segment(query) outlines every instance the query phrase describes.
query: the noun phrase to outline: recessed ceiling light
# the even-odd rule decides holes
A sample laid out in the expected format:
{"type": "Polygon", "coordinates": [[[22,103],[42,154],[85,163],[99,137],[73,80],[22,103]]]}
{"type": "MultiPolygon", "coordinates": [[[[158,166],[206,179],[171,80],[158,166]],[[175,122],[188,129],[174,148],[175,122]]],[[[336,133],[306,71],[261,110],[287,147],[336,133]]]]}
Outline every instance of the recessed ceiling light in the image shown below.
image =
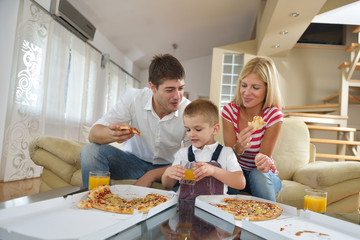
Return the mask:
{"type": "Polygon", "coordinates": [[[275,43],[274,48],[279,48],[280,46],[280,44],[276,44],[275,43]]]}
{"type": "Polygon", "coordinates": [[[289,15],[292,17],[298,17],[300,14],[298,12],[294,12],[289,15]]]}
{"type": "Polygon", "coordinates": [[[286,30],[280,32],[281,35],[284,35],[288,34],[288,31],[286,30]]]}

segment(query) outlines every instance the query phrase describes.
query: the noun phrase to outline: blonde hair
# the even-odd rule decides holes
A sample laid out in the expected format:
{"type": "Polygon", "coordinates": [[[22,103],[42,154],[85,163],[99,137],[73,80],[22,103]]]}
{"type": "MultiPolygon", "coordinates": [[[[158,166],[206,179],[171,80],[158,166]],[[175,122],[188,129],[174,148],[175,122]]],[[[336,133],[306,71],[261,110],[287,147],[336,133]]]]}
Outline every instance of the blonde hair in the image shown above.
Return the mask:
{"type": "Polygon", "coordinates": [[[241,72],[239,77],[236,92],[233,101],[237,106],[243,106],[243,104],[240,92],[241,85],[241,81],[248,75],[252,73],[256,74],[265,84],[267,88],[267,93],[263,105],[263,109],[273,106],[281,109],[282,105],[281,95],[278,84],[278,73],[275,65],[272,59],[267,57],[257,57],[250,60],[244,67],[241,72]]]}
{"type": "Polygon", "coordinates": [[[183,114],[183,117],[187,116],[188,117],[192,117],[197,116],[199,115],[203,117],[204,121],[210,124],[210,126],[213,126],[219,123],[219,111],[217,106],[209,100],[202,99],[198,99],[193,101],[188,105],[186,107],[183,114]]]}

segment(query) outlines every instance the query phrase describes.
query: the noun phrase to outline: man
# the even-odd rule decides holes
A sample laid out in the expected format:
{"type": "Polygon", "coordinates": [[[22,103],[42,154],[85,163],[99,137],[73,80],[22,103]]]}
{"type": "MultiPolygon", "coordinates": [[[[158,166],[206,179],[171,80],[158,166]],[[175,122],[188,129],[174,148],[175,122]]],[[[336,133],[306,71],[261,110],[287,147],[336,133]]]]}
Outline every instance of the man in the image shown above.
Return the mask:
{"type": "Polygon", "coordinates": [[[110,171],[112,179],[138,179],[136,185],[148,187],[155,181],[160,181],[164,171],[174,160],[174,155],[181,146],[182,141],[185,146],[189,145],[182,119],[183,111],[190,101],[183,97],[185,82],[185,74],[182,64],[174,57],[166,53],[165,55],[154,56],[149,68],[149,88],[139,89],[133,89],[122,96],[114,107],[93,125],[89,135],[89,144],[85,145],[81,152],[81,162],[83,186],[88,188],[88,181],[89,171],[110,171]],[[120,127],[131,127],[139,130],[143,135],[135,135],[128,130],[121,130],[120,127]],[[122,143],[121,150],[111,146],[111,142],[122,143]]]}

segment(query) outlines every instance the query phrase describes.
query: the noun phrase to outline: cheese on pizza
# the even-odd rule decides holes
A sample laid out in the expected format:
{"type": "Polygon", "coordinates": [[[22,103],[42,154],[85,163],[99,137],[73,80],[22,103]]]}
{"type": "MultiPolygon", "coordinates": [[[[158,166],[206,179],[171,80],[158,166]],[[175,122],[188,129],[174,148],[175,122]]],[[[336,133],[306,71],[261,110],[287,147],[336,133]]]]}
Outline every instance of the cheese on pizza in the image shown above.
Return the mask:
{"type": "Polygon", "coordinates": [[[144,198],[134,198],[129,200],[120,197],[111,192],[109,186],[98,186],[89,192],[86,200],[80,200],[77,204],[79,208],[83,209],[87,209],[94,208],[106,211],[118,213],[123,214],[133,214],[135,209],[142,213],[146,213],[152,208],[156,206],[169,200],[170,198],[166,196],[159,194],[155,193],[151,193],[147,194],[144,198]]]}
{"type": "Polygon", "coordinates": [[[234,215],[235,220],[240,220],[248,218],[250,222],[251,221],[258,221],[274,219],[281,215],[282,211],[280,207],[275,204],[265,202],[235,198],[225,198],[221,201],[227,204],[210,204],[219,208],[224,211],[228,212],[234,215]]]}

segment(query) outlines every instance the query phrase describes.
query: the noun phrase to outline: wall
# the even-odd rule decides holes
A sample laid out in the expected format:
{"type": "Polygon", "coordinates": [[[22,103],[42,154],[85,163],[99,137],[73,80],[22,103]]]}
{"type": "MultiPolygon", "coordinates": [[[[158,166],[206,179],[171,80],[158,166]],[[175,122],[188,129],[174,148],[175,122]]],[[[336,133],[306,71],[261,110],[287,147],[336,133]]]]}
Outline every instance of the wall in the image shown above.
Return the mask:
{"type": "MultiPolygon", "coordinates": [[[[210,89],[211,73],[211,69],[212,55],[208,56],[189,60],[181,61],[181,63],[185,70],[185,92],[189,92],[189,99],[194,100],[201,97],[209,98],[210,89]]],[[[141,86],[142,87],[148,86],[148,69],[143,69],[140,74],[141,86]]]]}

